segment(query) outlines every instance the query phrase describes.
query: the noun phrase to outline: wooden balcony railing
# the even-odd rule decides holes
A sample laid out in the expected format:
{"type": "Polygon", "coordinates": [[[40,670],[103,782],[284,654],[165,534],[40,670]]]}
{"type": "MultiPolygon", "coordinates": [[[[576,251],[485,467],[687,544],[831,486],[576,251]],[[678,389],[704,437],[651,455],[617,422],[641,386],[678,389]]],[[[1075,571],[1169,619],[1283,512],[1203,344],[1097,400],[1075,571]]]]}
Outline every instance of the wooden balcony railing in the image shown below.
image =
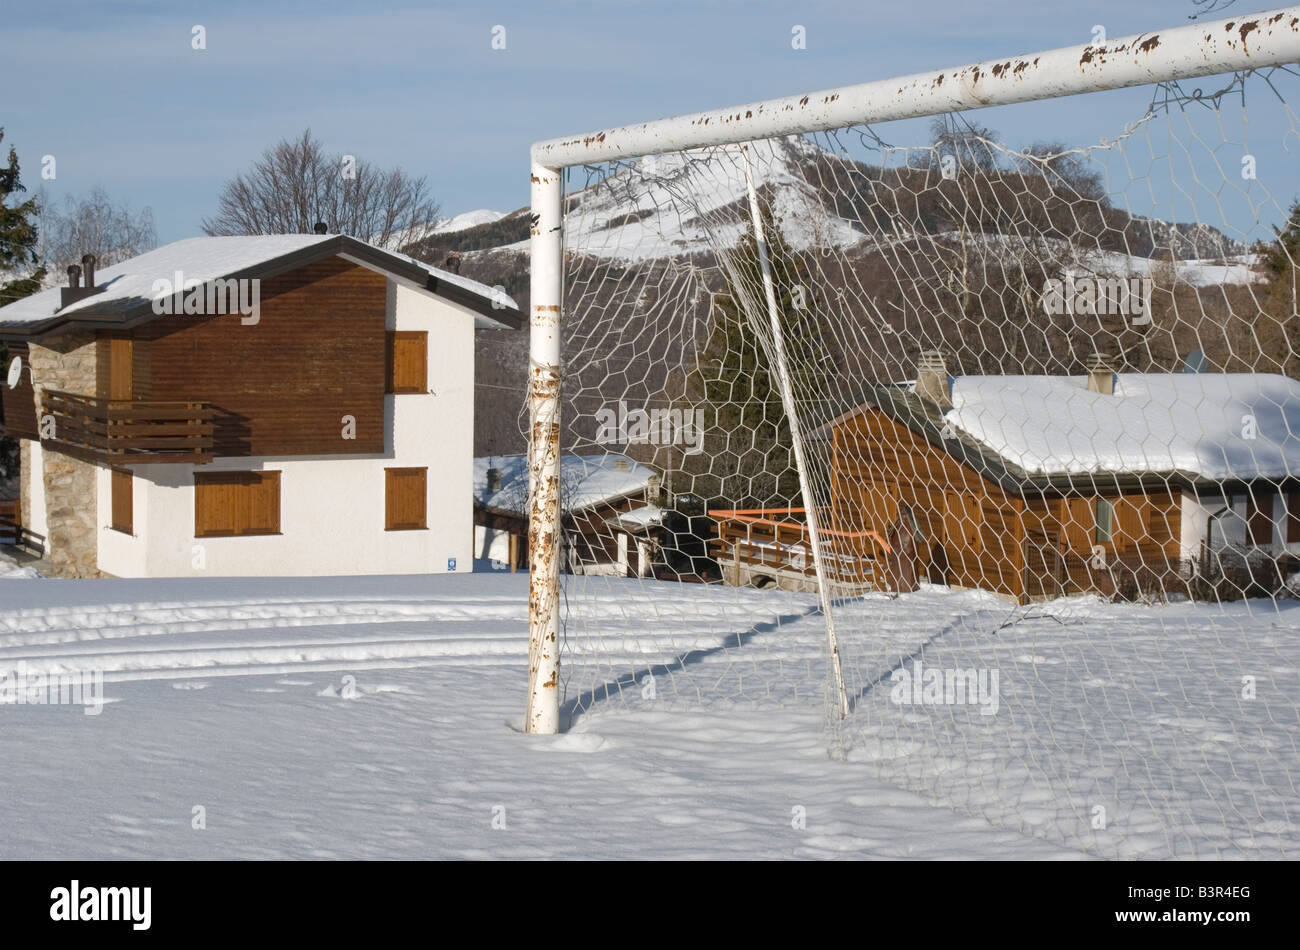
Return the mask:
{"type": "Polygon", "coordinates": [[[190,402],[103,399],[47,390],[42,394],[41,423],[42,443],[66,454],[99,463],[116,464],[167,463],[205,463],[212,460],[215,409],[208,403],[196,401],[190,402]]]}

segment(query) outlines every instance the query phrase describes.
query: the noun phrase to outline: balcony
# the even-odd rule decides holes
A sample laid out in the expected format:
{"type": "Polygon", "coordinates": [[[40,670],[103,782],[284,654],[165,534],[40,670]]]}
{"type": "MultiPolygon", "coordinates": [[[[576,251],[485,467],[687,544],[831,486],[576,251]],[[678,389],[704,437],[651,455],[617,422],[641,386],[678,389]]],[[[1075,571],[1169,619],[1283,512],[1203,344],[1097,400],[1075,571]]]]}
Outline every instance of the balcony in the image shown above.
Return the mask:
{"type": "Polygon", "coordinates": [[[100,464],[205,463],[212,461],[215,408],[204,402],[166,402],[139,400],[110,400],[47,390],[42,395],[41,429],[43,445],[72,456],[100,464]],[[47,416],[53,417],[53,429],[49,429],[47,416]]]}

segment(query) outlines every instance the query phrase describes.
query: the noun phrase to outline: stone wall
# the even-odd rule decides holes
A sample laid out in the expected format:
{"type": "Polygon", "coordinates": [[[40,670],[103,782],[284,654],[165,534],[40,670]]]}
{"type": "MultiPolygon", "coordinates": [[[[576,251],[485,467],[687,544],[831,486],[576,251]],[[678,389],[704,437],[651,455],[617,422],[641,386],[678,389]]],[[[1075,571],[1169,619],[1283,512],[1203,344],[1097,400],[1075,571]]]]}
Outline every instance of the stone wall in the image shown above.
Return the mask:
{"type": "MultiPolygon", "coordinates": [[[[98,568],[97,466],[46,447],[42,453],[47,525],[46,547],[52,575],[62,577],[103,577],[98,568]]],[[[39,420],[44,391],[48,389],[89,396],[96,395],[96,345],[92,331],[71,331],[41,344],[31,343],[29,357],[34,381],[39,420]]]]}

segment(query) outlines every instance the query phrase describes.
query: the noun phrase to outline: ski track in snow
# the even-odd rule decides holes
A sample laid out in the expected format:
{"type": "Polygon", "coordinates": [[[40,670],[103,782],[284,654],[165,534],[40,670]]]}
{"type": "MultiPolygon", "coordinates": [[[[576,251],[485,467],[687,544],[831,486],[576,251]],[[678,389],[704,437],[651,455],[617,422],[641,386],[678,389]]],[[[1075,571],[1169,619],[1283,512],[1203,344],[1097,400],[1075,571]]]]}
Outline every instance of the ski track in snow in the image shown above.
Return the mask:
{"type": "Polygon", "coordinates": [[[848,762],[829,761],[823,733],[824,630],[813,595],[567,576],[562,675],[572,728],[558,737],[519,734],[527,663],[527,576],[492,573],[435,578],[0,582],[0,669],[50,673],[103,671],[107,704],[97,717],[64,707],[0,706],[0,757],[23,765],[0,774],[0,857],[1083,857],[1277,857],[1297,851],[1295,677],[1300,670],[1295,609],[1117,606],[1077,597],[1018,611],[987,594],[926,588],[905,598],[871,595],[836,606],[853,714],[845,728],[848,762]],[[969,707],[902,707],[889,701],[890,673],[917,658],[932,665],[1000,669],[1000,714],[985,718],[969,707]],[[1240,704],[1231,697],[1243,670],[1258,676],[1261,702],[1240,704]],[[1095,804],[1107,806],[1109,830],[1089,826],[1095,804]],[[190,827],[193,806],[208,809],[208,831],[190,827]],[[493,829],[494,807],[505,809],[507,829],[493,829]]]}

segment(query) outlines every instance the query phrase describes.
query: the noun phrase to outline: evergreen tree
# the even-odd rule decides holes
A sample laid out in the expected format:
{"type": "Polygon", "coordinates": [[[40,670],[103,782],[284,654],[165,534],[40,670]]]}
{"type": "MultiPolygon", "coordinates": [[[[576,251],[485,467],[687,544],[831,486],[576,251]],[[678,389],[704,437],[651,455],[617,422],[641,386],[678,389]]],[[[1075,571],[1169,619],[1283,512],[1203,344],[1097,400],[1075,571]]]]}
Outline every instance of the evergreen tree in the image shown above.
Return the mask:
{"type": "MultiPolygon", "coordinates": [[[[18,157],[12,145],[9,150],[7,166],[0,166],[0,307],[38,291],[46,272],[39,262],[37,250],[38,236],[35,220],[38,209],[35,198],[18,203],[11,197],[27,190],[21,183],[18,157]]],[[[3,128],[0,128],[0,144],[4,138],[3,128]]]]}
{"type": "MultiPolygon", "coordinates": [[[[802,505],[789,427],[781,400],[778,372],[750,319],[757,318],[763,339],[771,337],[757,241],[751,228],[731,255],[727,290],[715,296],[689,388],[690,395],[705,409],[704,452],[684,458],[683,467],[695,494],[735,507],[797,507],[802,505]],[[743,309],[747,303],[758,311],[748,316],[743,309]]],[[[769,259],[796,406],[805,421],[827,391],[825,384],[835,368],[820,323],[825,318],[818,304],[810,259],[790,249],[766,207],[762,209],[769,259]]]]}
{"type": "MultiPolygon", "coordinates": [[[[46,272],[39,264],[37,252],[37,230],[34,222],[38,209],[34,199],[14,204],[10,196],[26,190],[21,184],[16,150],[10,146],[7,166],[0,166],[0,307],[38,291],[46,272]]],[[[5,482],[18,476],[18,445],[16,440],[0,436],[0,493],[4,492],[5,482]]],[[[7,369],[9,361],[8,349],[0,343],[0,373],[7,369]]],[[[0,142],[3,142],[3,128],[0,128],[0,142]]],[[[0,426],[4,420],[0,414],[0,426]]]]}
{"type": "Polygon", "coordinates": [[[1300,199],[1291,205],[1286,224],[1277,233],[1277,239],[1259,249],[1266,276],[1263,309],[1255,335],[1261,352],[1276,361],[1281,372],[1293,378],[1300,378],[1300,272],[1300,199]]]}

